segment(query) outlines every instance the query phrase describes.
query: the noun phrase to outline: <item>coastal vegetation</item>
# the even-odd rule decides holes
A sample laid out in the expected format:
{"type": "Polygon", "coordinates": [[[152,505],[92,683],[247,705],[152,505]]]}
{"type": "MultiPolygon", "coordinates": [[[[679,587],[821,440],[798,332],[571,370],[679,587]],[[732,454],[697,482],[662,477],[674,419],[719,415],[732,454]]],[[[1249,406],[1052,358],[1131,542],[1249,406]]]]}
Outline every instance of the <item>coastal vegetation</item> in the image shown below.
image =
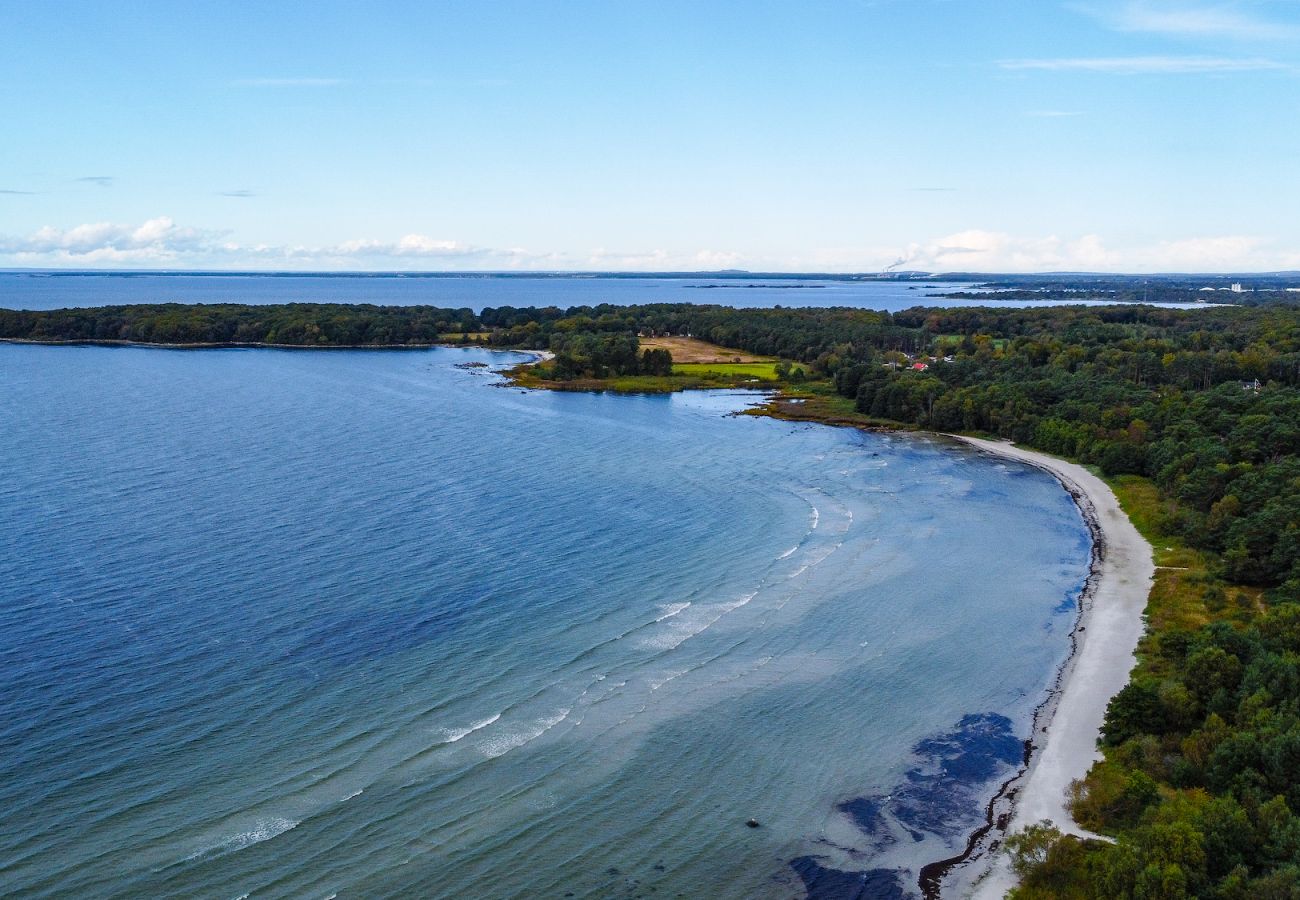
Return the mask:
{"type": "Polygon", "coordinates": [[[449,310],[430,307],[381,307],[365,304],[297,304],[269,305],[221,304],[145,304],[36,311],[0,309],[0,338],[60,342],[130,342],[178,345],[265,344],[295,346],[352,346],[427,345],[458,340],[450,335],[467,335],[476,331],[477,318],[470,309],[449,310]]]}
{"type": "Polygon", "coordinates": [[[1104,731],[1105,758],[1076,789],[1077,821],[1114,841],[1084,841],[1043,826],[1009,839],[1022,882],[1017,897],[1300,897],[1300,502],[1300,308],[1278,304],[1185,310],[1149,306],[913,309],[894,314],[852,309],[741,309],[683,304],[484,310],[296,304],[285,306],[138,306],[40,312],[0,311],[0,338],[43,341],[135,341],[176,344],[260,343],[299,346],[381,346],[450,343],[550,351],[551,358],[513,373],[519,383],[588,389],[656,391],[739,384],[784,389],[768,411],[791,418],[995,435],[1094,466],[1109,480],[1135,524],[1156,548],[1158,572],[1148,609],[1149,626],[1131,682],[1111,703],[1104,731]],[[676,360],[663,338],[696,339],[714,344],[713,359],[676,360]]]}

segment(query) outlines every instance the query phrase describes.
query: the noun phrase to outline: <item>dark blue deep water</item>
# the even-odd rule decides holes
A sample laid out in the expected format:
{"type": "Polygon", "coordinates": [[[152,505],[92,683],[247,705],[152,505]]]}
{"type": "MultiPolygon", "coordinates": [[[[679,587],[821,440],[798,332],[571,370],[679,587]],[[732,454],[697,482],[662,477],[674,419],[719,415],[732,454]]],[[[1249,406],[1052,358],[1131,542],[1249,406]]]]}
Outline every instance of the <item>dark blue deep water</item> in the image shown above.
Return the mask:
{"type": "Polygon", "coordinates": [[[1030,715],[1067,651],[1071,608],[1089,560],[1088,534],[1068,495],[1047,475],[922,437],[885,436],[731,415],[753,399],[733,392],[650,397],[522,392],[462,363],[518,359],[477,350],[383,351],[169,350],[0,345],[0,893],[34,897],[374,897],[843,896],[869,882],[881,896],[912,889],[917,867],[961,847],[995,784],[1014,768],[1030,715]]]}

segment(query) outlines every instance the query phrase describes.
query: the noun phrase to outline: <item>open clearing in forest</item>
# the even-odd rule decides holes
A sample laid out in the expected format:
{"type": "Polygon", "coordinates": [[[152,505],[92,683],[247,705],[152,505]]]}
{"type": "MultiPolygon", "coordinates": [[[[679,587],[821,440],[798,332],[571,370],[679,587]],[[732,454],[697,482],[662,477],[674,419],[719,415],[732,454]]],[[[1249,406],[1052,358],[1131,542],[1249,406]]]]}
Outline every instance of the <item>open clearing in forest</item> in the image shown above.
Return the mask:
{"type": "Polygon", "coordinates": [[[648,337],[638,339],[641,349],[667,349],[672,355],[674,363],[683,364],[706,363],[744,363],[777,362],[774,358],[757,356],[743,351],[719,346],[702,340],[686,337],[648,337]]]}
{"type": "Polygon", "coordinates": [[[775,371],[775,363],[769,362],[734,363],[726,362],[722,363],[696,363],[674,364],[673,369],[674,374],[690,375],[705,377],[712,375],[723,376],[730,378],[747,377],[763,381],[777,381],[778,377],[775,371]]]}

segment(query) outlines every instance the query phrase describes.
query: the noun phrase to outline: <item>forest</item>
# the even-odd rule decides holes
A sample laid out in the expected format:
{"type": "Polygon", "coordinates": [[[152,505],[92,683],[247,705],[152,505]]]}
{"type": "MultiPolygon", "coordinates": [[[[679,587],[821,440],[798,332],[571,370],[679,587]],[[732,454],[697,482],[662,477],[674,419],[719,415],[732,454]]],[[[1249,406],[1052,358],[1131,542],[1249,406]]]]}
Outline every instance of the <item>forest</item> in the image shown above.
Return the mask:
{"type": "Polygon", "coordinates": [[[1104,736],[1106,758],[1077,789],[1075,815],[1084,826],[1114,838],[1114,843],[1063,837],[1048,827],[1030,829],[1007,842],[1023,879],[1020,898],[1300,898],[1300,563],[1300,307],[1281,303],[1181,310],[1162,306],[918,308],[892,314],[858,309],[744,309],[688,304],[485,310],[295,304],[284,306],[142,306],[32,312],[0,310],[0,339],[46,341],[123,341],[209,345],[259,343],[310,347],[420,345],[444,342],[549,350],[548,377],[557,380],[664,374],[673,368],[667,352],[642,352],[642,337],[682,334],[792,363],[809,381],[786,388],[830,398],[868,423],[995,435],[1096,466],[1110,479],[1141,529],[1169,554],[1149,608],[1150,626],[1133,679],[1109,706],[1104,736]]]}

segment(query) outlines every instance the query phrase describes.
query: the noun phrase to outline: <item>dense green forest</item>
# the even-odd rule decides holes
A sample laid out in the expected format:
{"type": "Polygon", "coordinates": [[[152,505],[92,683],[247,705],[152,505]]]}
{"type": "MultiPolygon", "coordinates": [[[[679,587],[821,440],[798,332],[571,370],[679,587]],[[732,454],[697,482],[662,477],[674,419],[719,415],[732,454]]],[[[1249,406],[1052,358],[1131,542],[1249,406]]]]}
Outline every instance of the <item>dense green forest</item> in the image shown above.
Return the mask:
{"type": "Polygon", "coordinates": [[[444,341],[551,350],[546,376],[556,380],[667,373],[673,364],[666,352],[642,352],[639,337],[684,334],[797,364],[811,381],[790,388],[864,421],[993,434],[1100,467],[1160,553],[1181,554],[1158,575],[1138,668],[1129,686],[1111,703],[1105,730],[1106,759],[1078,789],[1075,811],[1081,823],[1117,841],[1088,843],[1039,828],[1009,841],[1024,879],[1020,897],[1157,898],[1300,898],[1300,583],[1300,308],[1281,304],[1183,310],[1155,306],[913,309],[893,314],[851,309],[741,309],[683,304],[482,310],[296,304],[285,306],[142,306],[36,312],[0,311],[0,339],[321,346],[416,345],[444,341]]]}
{"type": "Polygon", "coordinates": [[[150,304],[36,311],[0,310],[0,338],[51,341],[129,341],[160,344],[269,344],[305,346],[427,345],[439,341],[444,334],[474,329],[478,319],[470,309],[449,310],[430,307],[383,307],[361,304],[212,305],[150,304]]]}
{"type": "Polygon", "coordinates": [[[1084,299],[1104,301],[1117,304],[1146,303],[1194,303],[1250,306],[1275,304],[1296,297],[1281,289],[1262,288],[1234,292],[1227,288],[1218,288],[1207,291],[1197,287],[1183,287],[1164,285],[1125,284],[1121,286],[1110,285],[1091,287],[1000,287],[992,285],[982,285],[980,290],[965,290],[945,292],[933,296],[977,300],[984,302],[1013,300],[1077,302],[1084,299]]]}

